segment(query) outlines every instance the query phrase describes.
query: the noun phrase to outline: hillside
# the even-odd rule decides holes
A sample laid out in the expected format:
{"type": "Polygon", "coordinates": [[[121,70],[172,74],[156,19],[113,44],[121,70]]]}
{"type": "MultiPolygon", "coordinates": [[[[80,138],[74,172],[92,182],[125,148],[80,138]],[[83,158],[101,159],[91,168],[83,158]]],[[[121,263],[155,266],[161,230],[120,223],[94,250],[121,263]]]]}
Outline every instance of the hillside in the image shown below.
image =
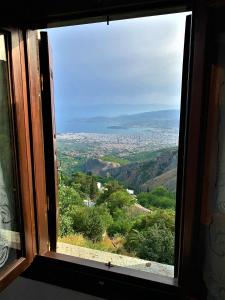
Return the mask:
{"type": "Polygon", "coordinates": [[[91,158],[87,160],[85,164],[81,167],[81,171],[86,172],[84,173],[89,173],[89,172],[93,173],[97,175],[100,175],[109,170],[111,170],[115,168],[119,168],[120,166],[120,164],[119,163],[103,161],[103,160],[95,158],[91,158]]]}
{"type": "Polygon", "coordinates": [[[124,115],[116,117],[98,117],[87,119],[85,120],[88,122],[93,123],[100,122],[109,124],[111,124],[107,126],[112,128],[117,129],[129,127],[167,127],[165,128],[172,127],[176,127],[178,126],[179,116],[179,111],[177,110],[164,110],[160,111],[146,112],[142,113],[129,115],[124,115]]]}
{"type": "Polygon", "coordinates": [[[141,191],[145,192],[149,190],[151,190],[158,186],[162,186],[167,188],[169,191],[174,192],[176,191],[176,182],[177,172],[177,168],[174,168],[154,178],[147,181],[140,187],[141,191]]]}
{"type": "Polygon", "coordinates": [[[67,131],[68,132],[103,132],[107,131],[116,133],[120,130],[126,130],[134,128],[179,128],[179,110],[172,110],[167,110],[153,111],[135,114],[116,116],[118,117],[104,117],[106,116],[87,118],[75,118],[67,121],[64,130],[59,128],[59,132],[67,131]]]}
{"type": "Polygon", "coordinates": [[[99,159],[95,159],[91,158],[87,160],[83,167],[83,171],[87,172],[91,172],[95,174],[99,175],[103,177],[112,177],[117,180],[121,182],[129,188],[133,189],[136,193],[141,191],[145,191],[153,188],[158,185],[166,185],[172,191],[174,191],[176,184],[176,176],[177,154],[177,150],[173,149],[169,149],[153,159],[148,161],[131,163],[125,165],[119,166],[115,163],[111,163],[103,161],[99,159]]]}

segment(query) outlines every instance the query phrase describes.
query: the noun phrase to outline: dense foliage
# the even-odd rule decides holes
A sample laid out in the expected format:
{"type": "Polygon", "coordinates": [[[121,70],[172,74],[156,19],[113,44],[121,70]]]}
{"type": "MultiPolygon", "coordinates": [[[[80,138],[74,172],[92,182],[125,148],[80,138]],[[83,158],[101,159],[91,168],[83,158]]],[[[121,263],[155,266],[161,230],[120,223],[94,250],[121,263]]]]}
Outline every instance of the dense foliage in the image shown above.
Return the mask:
{"type": "Polygon", "coordinates": [[[59,235],[61,240],[68,241],[75,244],[97,249],[139,257],[144,259],[156,261],[169,264],[173,264],[174,241],[175,195],[163,187],[158,187],[151,191],[138,194],[137,197],[130,194],[128,190],[117,181],[109,179],[106,181],[98,177],[80,172],[70,175],[69,177],[64,174],[60,173],[59,184],[59,235]],[[97,180],[103,184],[100,190],[97,186],[97,180]]]}
{"type": "Polygon", "coordinates": [[[162,209],[170,208],[175,209],[175,202],[176,204],[175,198],[175,194],[169,191],[163,187],[161,186],[159,186],[152,191],[150,192],[143,192],[138,195],[138,202],[145,207],[149,208],[153,207],[164,208],[162,209]]]}
{"type": "Polygon", "coordinates": [[[137,219],[129,233],[126,240],[125,247],[129,252],[134,252],[136,256],[145,259],[171,264],[173,263],[174,239],[174,219],[175,215],[173,210],[168,210],[156,209],[151,213],[141,217],[137,219]]]}

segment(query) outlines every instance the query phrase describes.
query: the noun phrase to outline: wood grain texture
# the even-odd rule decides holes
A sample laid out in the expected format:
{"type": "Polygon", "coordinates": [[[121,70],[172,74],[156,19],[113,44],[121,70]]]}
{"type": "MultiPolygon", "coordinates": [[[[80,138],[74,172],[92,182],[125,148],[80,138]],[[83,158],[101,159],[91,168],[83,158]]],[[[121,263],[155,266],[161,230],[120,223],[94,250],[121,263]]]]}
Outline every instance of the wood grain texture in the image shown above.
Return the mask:
{"type": "Polygon", "coordinates": [[[12,114],[14,123],[14,129],[16,152],[18,172],[18,181],[20,189],[20,198],[22,214],[21,215],[23,226],[21,234],[23,238],[22,251],[22,257],[10,265],[0,273],[0,291],[30,265],[36,253],[35,226],[34,214],[33,197],[32,175],[31,162],[30,142],[29,125],[27,89],[26,80],[26,71],[24,51],[24,43],[22,31],[15,28],[8,28],[6,31],[9,43],[8,48],[9,68],[11,99],[12,114]]]}
{"type": "Polygon", "coordinates": [[[26,32],[27,58],[29,85],[29,98],[30,116],[32,137],[31,140],[32,146],[33,168],[34,191],[34,195],[36,207],[37,234],[38,236],[38,254],[44,254],[48,250],[49,246],[48,230],[47,209],[46,179],[45,172],[44,138],[43,133],[42,107],[41,98],[40,70],[39,65],[39,53],[37,33],[38,32],[29,30],[26,32]]]}
{"type": "Polygon", "coordinates": [[[27,78],[26,74],[25,53],[25,44],[22,30],[19,30],[18,39],[12,35],[12,59],[14,80],[15,102],[16,100],[15,109],[15,117],[17,124],[18,159],[20,166],[20,182],[22,193],[26,198],[26,203],[24,203],[24,222],[24,232],[26,247],[26,255],[30,255],[30,261],[33,261],[33,256],[37,253],[36,244],[35,230],[34,201],[33,192],[32,169],[32,161],[30,145],[29,115],[28,102],[27,78]],[[15,57],[13,57],[15,51],[19,50],[15,47],[18,41],[21,53],[15,53],[15,57]],[[16,58],[19,58],[19,54],[21,59],[17,62],[16,58]]]}
{"type": "Polygon", "coordinates": [[[29,265],[27,259],[23,257],[22,257],[13,262],[5,268],[3,274],[0,273],[0,292],[6,287],[15,279],[24,271],[26,270],[29,265]]]}

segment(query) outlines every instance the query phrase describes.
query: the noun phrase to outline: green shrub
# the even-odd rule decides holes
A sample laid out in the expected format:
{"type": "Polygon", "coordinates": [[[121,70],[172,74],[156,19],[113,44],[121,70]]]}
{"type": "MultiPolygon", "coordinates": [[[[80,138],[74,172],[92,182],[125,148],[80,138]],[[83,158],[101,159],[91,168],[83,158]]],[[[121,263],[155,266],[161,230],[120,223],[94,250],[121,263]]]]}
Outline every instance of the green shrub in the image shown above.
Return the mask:
{"type": "Polygon", "coordinates": [[[90,208],[86,207],[74,207],[72,211],[71,212],[72,226],[74,233],[81,233],[88,238],[94,241],[98,241],[102,239],[102,237],[106,230],[109,226],[111,224],[112,220],[111,216],[105,207],[101,206],[99,207],[94,207],[90,208]]]}
{"type": "Polygon", "coordinates": [[[133,223],[133,221],[126,211],[123,210],[118,208],[113,213],[113,221],[111,225],[110,225],[108,229],[108,233],[110,236],[114,236],[117,234],[124,235],[124,236],[129,232],[132,227],[133,223]]]}
{"type": "Polygon", "coordinates": [[[162,187],[158,187],[153,190],[154,191],[149,192],[145,192],[138,194],[137,198],[139,203],[143,206],[147,208],[155,207],[160,208],[166,209],[168,208],[175,209],[176,200],[175,199],[175,194],[167,190],[166,188],[162,187]]]}
{"type": "Polygon", "coordinates": [[[137,248],[137,256],[143,259],[155,261],[161,263],[170,264],[171,266],[174,262],[174,235],[165,227],[160,227],[155,224],[151,227],[144,233],[144,237],[142,241],[139,244],[137,248]]]}
{"type": "Polygon", "coordinates": [[[174,248],[174,241],[175,219],[175,214],[173,210],[167,210],[157,209],[146,215],[142,216],[136,219],[132,228],[126,237],[126,241],[124,245],[125,249],[129,252],[134,254],[140,258],[168,264],[173,264],[174,248]]]}
{"type": "Polygon", "coordinates": [[[73,188],[69,186],[67,186],[63,184],[59,184],[58,197],[59,195],[59,236],[65,236],[72,233],[73,231],[72,226],[71,211],[73,207],[78,205],[82,206],[83,205],[83,201],[80,196],[78,192],[73,188]]]}

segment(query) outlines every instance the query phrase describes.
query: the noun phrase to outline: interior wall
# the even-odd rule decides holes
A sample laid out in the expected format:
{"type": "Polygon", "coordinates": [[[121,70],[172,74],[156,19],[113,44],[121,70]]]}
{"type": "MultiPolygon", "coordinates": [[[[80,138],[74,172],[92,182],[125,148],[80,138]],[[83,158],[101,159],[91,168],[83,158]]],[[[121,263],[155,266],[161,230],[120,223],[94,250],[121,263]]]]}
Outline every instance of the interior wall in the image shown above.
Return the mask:
{"type": "Polygon", "coordinates": [[[40,282],[21,277],[19,277],[9,285],[0,295],[0,300],[48,300],[52,299],[57,300],[100,300],[103,299],[89,295],[66,289],[56,286],[40,282]]]}
{"type": "Polygon", "coordinates": [[[201,249],[205,252],[204,275],[204,279],[207,290],[208,300],[225,300],[225,75],[225,34],[219,34],[216,38],[215,57],[216,57],[215,66],[220,71],[219,82],[219,91],[218,95],[219,99],[219,117],[217,137],[218,139],[218,148],[214,150],[217,151],[217,172],[215,190],[210,205],[210,212],[211,222],[207,227],[205,232],[206,240],[205,249],[201,249]]]}

